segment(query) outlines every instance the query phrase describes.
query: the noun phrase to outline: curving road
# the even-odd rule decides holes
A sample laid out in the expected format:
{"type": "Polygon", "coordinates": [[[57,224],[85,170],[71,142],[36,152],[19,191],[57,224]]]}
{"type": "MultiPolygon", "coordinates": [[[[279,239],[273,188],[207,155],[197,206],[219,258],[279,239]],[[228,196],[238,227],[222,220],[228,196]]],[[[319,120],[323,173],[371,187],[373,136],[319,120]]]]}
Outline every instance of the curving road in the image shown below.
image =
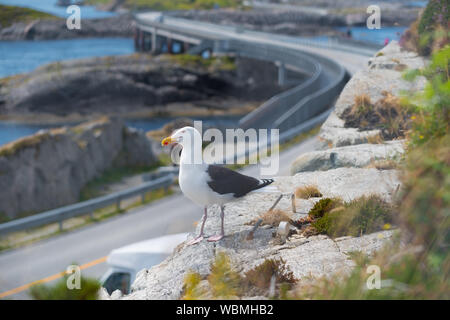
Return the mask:
{"type": "MultiPolygon", "coordinates": [[[[112,249],[138,241],[174,233],[194,231],[193,224],[201,217],[201,210],[179,193],[146,206],[139,208],[97,224],[93,224],[84,228],[59,235],[23,248],[8,251],[0,254],[0,298],[20,299],[28,297],[26,291],[30,283],[43,279],[48,282],[53,281],[58,277],[57,273],[65,270],[68,265],[75,263],[83,266],[83,275],[99,277],[107,269],[103,259],[112,249]]],[[[195,22],[167,17],[163,22],[179,28],[189,29],[199,33],[219,35],[229,38],[245,41],[279,45],[289,48],[294,48],[331,58],[342,64],[351,74],[365,67],[370,52],[364,50],[342,49],[311,46],[304,42],[292,37],[253,32],[236,33],[235,28],[195,22]]],[[[300,154],[314,150],[318,146],[317,138],[311,138],[280,154],[280,170],[278,175],[288,175],[291,162],[300,154]]],[[[258,166],[251,166],[242,170],[246,174],[258,176],[258,166]]]]}

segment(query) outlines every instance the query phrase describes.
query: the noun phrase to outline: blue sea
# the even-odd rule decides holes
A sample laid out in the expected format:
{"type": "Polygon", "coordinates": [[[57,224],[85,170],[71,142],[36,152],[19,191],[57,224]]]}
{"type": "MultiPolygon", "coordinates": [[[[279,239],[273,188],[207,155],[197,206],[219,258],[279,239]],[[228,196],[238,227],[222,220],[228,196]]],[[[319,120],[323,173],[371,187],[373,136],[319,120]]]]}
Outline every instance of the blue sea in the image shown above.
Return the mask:
{"type": "Polygon", "coordinates": [[[134,47],[133,40],[129,38],[88,38],[86,39],[54,40],[30,41],[0,41],[0,78],[20,73],[29,72],[40,66],[51,62],[72,59],[100,56],[104,56],[130,54],[134,52],[134,47]]]}

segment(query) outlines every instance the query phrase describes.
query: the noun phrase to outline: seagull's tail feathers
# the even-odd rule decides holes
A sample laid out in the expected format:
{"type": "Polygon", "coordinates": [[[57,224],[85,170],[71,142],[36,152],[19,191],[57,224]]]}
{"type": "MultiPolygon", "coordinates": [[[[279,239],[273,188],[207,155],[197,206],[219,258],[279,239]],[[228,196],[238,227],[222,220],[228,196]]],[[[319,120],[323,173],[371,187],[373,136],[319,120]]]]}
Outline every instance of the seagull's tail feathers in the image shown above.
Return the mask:
{"type": "Polygon", "coordinates": [[[268,186],[275,181],[273,180],[275,179],[260,179],[260,181],[259,185],[255,187],[256,188],[251,191],[258,192],[277,192],[278,190],[279,189],[274,186],[268,186]]]}

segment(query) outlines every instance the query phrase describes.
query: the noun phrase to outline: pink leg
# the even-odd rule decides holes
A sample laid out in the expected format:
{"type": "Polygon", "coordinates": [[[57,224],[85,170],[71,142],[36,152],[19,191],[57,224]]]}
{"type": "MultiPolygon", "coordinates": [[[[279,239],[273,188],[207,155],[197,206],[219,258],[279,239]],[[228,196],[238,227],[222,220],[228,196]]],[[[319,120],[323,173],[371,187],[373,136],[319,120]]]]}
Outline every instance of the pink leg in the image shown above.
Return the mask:
{"type": "Polygon", "coordinates": [[[215,242],[221,240],[224,236],[224,208],[225,207],[221,206],[221,233],[218,235],[213,236],[209,237],[207,241],[211,242],[215,242]]]}
{"type": "Polygon", "coordinates": [[[191,245],[196,244],[200,242],[204,239],[203,235],[204,225],[206,221],[207,217],[207,208],[205,205],[203,219],[199,236],[196,237],[188,242],[187,241],[187,245],[191,245]]]}

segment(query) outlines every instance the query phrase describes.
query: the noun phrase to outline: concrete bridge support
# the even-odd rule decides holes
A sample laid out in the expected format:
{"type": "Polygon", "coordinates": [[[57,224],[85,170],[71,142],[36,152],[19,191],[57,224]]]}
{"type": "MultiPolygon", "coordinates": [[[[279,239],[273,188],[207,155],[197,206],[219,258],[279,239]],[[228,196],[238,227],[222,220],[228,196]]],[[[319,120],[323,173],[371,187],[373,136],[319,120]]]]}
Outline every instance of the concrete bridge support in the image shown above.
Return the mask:
{"type": "Polygon", "coordinates": [[[279,62],[277,63],[276,63],[278,67],[278,85],[281,86],[285,86],[286,84],[286,68],[284,63],[279,62]]]}
{"type": "Polygon", "coordinates": [[[151,43],[151,52],[154,54],[158,53],[157,52],[157,30],[158,29],[154,28],[152,33],[151,34],[152,38],[151,43]]]}

